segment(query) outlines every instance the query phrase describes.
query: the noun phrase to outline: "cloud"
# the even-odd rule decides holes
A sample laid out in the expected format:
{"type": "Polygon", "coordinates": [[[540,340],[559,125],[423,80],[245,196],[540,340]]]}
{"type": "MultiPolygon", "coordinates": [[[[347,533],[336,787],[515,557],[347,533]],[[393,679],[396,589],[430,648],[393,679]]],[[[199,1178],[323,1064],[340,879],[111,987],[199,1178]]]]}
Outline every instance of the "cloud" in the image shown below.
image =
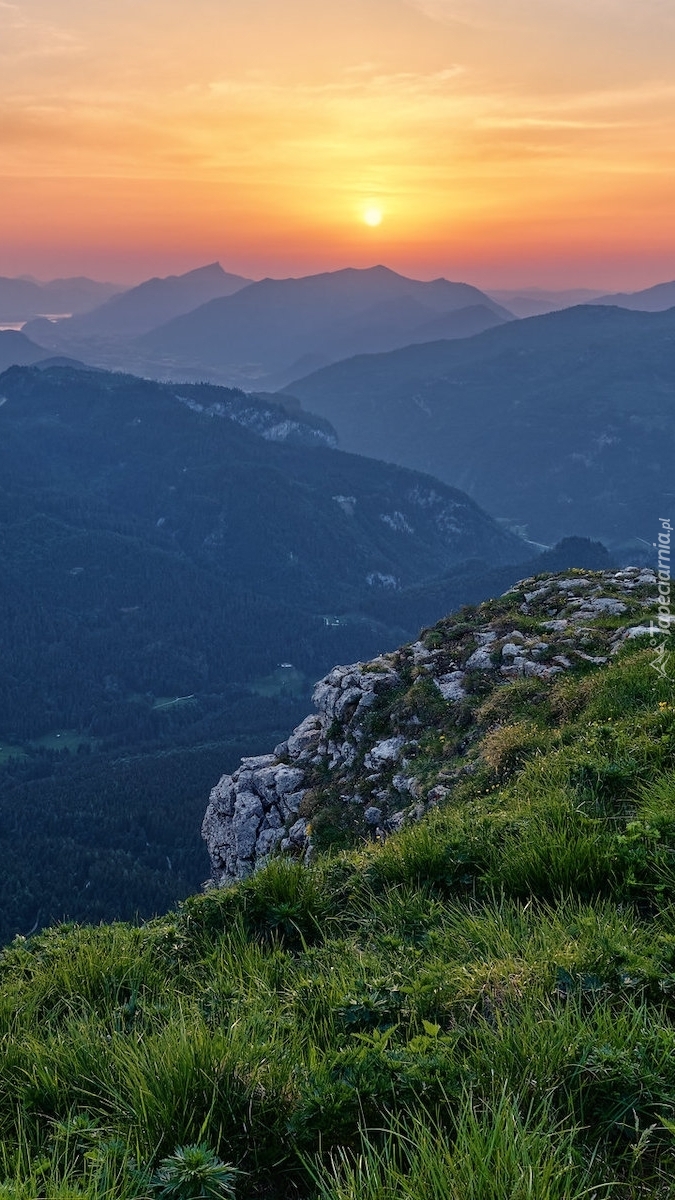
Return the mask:
{"type": "Polygon", "coordinates": [[[606,21],[632,28],[638,24],[643,29],[651,24],[656,35],[660,23],[673,23],[673,10],[670,0],[640,0],[639,5],[633,0],[405,0],[408,4],[433,20],[444,22],[456,22],[480,29],[511,29],[516,22],[519,29],[561,22],[573,26],[592,21],[606,21]]]}
{"type": "Polygon", "coordinates": [[[82,53],[86,49],[83,41],[72,30],[56,25],[52,22],[33,19],[27,16],[24,9],[8,0],[0,0],[0,29],[2,36],[0,43],[0,61],[6,62],[15,67],[27,60],[51,58],[82,53]]]}
{"type": "Polygon", "coordinates": [[[373,95],[395,94],[413,96],[435,95],[443,91],[449,82],[462,76],[466,71],[459,63],[433,72],[382,72],[378,65],[369,63],[345,68],[339,77],[321,84],[298,83],[283,84],[258,72],[251,72],[244,76],[212,81],[208,85],[208,91],[212,96],[227,97],[243,101],[269,103],[282,99],[287,103],[310,101],[320,98],[339,98],[351,95],[360,96],[366,93],[373,95]]]}

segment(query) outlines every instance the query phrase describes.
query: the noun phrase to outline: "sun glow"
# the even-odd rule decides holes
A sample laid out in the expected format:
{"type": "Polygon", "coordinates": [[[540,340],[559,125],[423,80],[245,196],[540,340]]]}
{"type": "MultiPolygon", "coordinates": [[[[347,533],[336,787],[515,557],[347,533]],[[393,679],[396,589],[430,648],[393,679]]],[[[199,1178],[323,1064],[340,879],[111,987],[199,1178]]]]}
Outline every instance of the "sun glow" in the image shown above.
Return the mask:
{"type": "Polygon", "coordinates": [[[665,0],[572,0],[535,4],[528,0],[288,0],[226,0],[144,0],[143,4],[0,0],[0,275],[91,275],[131,283],[220,259],[226,269],[250,277],[301,275],[382,261],[407,275],[463,277],[480,286],[598,287],[604,292],[632,290],[675,276],[675,171],[675,87],[671,86],[675,18],[665,0]]]}
{"type": "Polygon", "coordinates": [[[383,217],[382,210],[378,207],[373,205],[366,208],[363,214],[363,220],[368,226],[375,227],[381,224],[383,217]]]}

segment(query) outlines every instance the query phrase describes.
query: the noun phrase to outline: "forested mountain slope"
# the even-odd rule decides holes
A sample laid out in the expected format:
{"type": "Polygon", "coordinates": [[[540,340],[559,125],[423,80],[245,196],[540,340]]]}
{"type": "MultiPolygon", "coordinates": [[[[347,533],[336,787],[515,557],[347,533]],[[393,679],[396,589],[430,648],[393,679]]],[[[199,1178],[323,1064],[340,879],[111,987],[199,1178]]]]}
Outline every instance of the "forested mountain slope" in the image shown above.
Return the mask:
{"type": "Polygon", "coordinates": [[[671,511],[675,450],[675,310],[654,314],[586,306],[515,322],[462,341],[435,343],[338,363],[288,386],[306,407],[330,420],[337,430],[342,448],[425,470],[465,490],[497,517],[527,528],[529,537],[548,544],[572,533],[598,538],[618,548],[654,542],[654,521],[671,511]]]}

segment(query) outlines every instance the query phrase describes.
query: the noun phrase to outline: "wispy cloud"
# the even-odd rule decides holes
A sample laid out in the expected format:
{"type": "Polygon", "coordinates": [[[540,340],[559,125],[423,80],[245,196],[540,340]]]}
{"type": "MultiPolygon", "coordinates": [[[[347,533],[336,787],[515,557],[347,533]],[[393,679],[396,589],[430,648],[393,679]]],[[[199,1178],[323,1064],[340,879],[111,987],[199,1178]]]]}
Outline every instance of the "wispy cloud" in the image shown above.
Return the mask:
{"type": "Polygon", "coordinates": [[[640,0],[639,5],[633,0],[405,0],[410,5],[436,21],[457,22],[481,29],[513,28],[516,21],[518,29],[559,22],[578,27],[579,22],[600,21],[617,23],[630,27],[652,23],[671,24],[675,15],[670,0],[640,0]]]}
{"type": "Polygon", "coordinates": [[[86,47],[81,37],[71,29],[57,25],[50,21],[41,20],[28,16],[24,8],[7,0],[0,0],[0,61],[9,62],[16,68],[22,61],[57,57],[82,53],[86,47]]]}
{"type": "Polygon", "coordinates": [[[376,64],[360,64],[355,67],[346,67],[340,76],[319,84],[298,82],[290,85],[277,82],[271,77],[253,71],[244,76],[211,81],[207,88],[211,95],[265,103],[283,98],[286,103],[311,101],[318,97],[324,98],[381,94],[435,95],[443,91],[448,83],[464,75],[464,68],[458,63],[434,72],[382,72],[376,64]]]}

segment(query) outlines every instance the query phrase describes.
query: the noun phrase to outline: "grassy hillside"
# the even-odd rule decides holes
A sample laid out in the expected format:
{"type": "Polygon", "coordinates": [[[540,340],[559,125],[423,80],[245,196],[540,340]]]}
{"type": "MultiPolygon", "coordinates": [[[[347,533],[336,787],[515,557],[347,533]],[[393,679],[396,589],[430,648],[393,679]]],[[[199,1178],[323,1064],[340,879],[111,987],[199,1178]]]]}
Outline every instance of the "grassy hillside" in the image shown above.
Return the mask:
{"type": "MultiPolygon", "coordinates": [[[[458,704],[445,703],[410,650],[400,651],[400,687],[383,695],[368,717],[370,737],[389,731],[393,721],[416,728],[419,749],[408,765],[429,813],[382,844],[361,842],[317,857],[311,866],[277,859],[240,885],[190,898],[176,913],[143,926],[57,927],[27,941],[18,938],[0,959],[0,1196],[22,1198],[181,1196],[314,1197],[324,1200],[578,1200],[582,1197],[672,1197],[675,1154],[675,698],[672,681],[656,674],[648,635],[617,639],[617,632],[649,616],[649,587],[631,582],[623,613],[603,609],[575,626],[568,670],[548,678],[469,670],[467,696],[458,704]]],[[[439,623],[423,637],[423,651],[457,660],[484,626],[528,639],[550,621],[551,594],[525,600],[525,588],[439,623]]]]}

